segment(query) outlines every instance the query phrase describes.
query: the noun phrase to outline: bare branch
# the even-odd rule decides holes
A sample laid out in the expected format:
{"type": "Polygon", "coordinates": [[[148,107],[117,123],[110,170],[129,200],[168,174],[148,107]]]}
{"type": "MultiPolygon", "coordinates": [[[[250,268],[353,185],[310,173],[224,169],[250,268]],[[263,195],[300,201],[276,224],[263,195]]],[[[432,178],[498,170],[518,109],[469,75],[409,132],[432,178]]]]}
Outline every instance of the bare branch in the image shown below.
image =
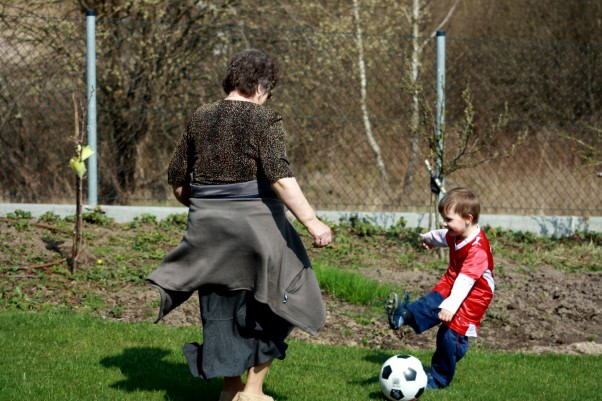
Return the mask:
{"type": "Polygon", "coordinates": [[[459,0],[455,0],[454,4],[452,6],[449,10],[447,14],[437,27],[434,29],[430,36],[430,37],[434,37],[436,35],[437,31],[441,30],[448,22],[451,17],[455,11],[456,8],[459,2],[459,0]]]}

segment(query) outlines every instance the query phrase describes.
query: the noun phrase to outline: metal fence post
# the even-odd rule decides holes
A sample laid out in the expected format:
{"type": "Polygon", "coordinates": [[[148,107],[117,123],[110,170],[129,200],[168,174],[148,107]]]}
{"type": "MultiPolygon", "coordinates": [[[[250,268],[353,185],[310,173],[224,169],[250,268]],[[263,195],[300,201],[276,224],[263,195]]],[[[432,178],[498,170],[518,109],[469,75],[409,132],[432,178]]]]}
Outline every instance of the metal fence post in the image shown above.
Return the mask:
{"type": "MultiPolygon", "coordinates": [[[[436,92],[437,96],[436,101],[436,132],[438,149],[435,170],[435,176],[440,180],[442,188],[444,186],[444,178],[442,174],[444,150],[443,132],[445,121],[445,53],[446,39],[444,31],[436,31],[436,92]]],[[[439,193],[439,199],[443,196],[442,192],[439,193]]]]}
{"type": "Polygon", "coordinates": [[[86,37],[87,49],[86,53],[87,107],[87,126],[88,144],[94,152],[88,159],[88,204],[93,207],[97,206],[97,121],[96,98],[96,38],[95,33],[96,11],[92,9],[86,12],[86,37]]]}

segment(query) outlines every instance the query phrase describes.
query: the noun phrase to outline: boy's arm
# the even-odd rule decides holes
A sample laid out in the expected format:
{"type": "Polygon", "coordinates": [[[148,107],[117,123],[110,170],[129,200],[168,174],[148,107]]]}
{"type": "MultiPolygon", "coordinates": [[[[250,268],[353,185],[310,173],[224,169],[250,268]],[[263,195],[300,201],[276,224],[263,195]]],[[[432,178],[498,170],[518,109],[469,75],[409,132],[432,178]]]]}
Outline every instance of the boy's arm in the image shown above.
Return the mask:
{"type": "Polygon", "coordinates": [[[457,277],[452,288],[450,296],[443,301],[439,306],[441,310],[439,314],[439,319],[447,322],[451,321],[453,317],[472,288],[475,282],[476,281],[460,272],[457,277]]]}
{"type": "Polygon", "coordinates": [[[446,239],[446,234],[448,230],[446,229],[439,229],[437,230],[433,230],[429,232],[420,235],[422,238],[427,249],[429,249],[432,247],[447,247],[448,245],[446,239]]]}

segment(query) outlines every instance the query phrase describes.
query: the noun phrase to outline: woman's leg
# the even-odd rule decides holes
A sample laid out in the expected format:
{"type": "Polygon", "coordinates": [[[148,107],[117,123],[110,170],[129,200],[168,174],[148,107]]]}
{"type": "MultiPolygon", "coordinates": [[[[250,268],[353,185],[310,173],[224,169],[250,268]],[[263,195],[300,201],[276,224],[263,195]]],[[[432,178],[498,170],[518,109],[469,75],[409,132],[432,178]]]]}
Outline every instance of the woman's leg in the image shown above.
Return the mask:
{"type": "Polygon", "coordinates": [[[268,373],[272,360],[267,362],[250,368],[248,371],[246,383],[244,387],[244,392],[257,395],[263,395],[263,384],[266,377],[268,373]]]}

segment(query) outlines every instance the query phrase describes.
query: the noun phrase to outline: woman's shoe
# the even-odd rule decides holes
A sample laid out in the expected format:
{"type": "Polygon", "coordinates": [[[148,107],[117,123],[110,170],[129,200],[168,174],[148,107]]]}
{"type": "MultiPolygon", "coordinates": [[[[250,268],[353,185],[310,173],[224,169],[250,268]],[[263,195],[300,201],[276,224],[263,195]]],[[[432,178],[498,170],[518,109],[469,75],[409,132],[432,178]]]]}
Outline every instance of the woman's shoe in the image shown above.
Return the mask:
{"type": "Polygon", "coordinates": [[[222,391],[220,394],[220,396],[219,401],[233,401],[238,393],[237,391],[222,391]]]}
{"type": "Polygon", "coordinates": [[[233,400],[234,401],[273,401],[275,400],[271,397],[266,395],[259,395],[250,393],[242,392],[238,392],[233,400]]]}

